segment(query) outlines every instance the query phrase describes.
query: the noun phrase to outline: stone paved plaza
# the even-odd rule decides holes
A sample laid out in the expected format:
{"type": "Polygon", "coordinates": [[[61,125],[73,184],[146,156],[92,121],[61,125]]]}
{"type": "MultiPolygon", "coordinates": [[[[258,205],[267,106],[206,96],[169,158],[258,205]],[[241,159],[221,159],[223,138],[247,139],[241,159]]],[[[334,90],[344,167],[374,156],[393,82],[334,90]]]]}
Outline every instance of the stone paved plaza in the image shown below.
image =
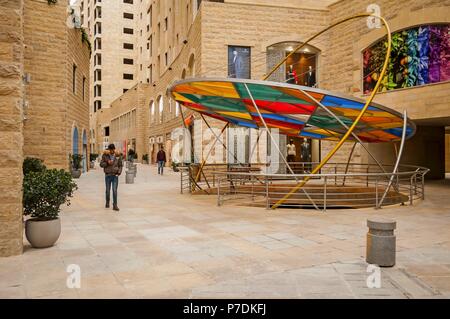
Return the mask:
{"type": "Polygon", "coordinates": [[[64,207],[62,215],[62,234],[55,247],[41,250],[33,249],[26,245],[24,255],[0,259],[0,298],[435,298],[450,298],[450,183],[427,183],[426,200],[414,207],[354,210],[329,210],[326,214],[310,210],[286,210],[269,211],[264,209],[229,206],[217,207],[215,197],[183,195],[179,193],[179,175],[167,169],[165,176],[157,176],[155,167],[139,165],[135,185],[126,185],[122,175],[119,190],[120,214],[104,208],[103,172],[98,168],[86,174],[78,181],[79,189],[70,207],[64,207]],[[368,275],[365,261],[366,219],[377,215],[393,218],[397,221],[397,266],[381,269],[382,287],[369,289],[365,283],[368,275]],[[81,266],[81,289],[70,289],[66,287],[67,267],[70,263],[81,266]]]}

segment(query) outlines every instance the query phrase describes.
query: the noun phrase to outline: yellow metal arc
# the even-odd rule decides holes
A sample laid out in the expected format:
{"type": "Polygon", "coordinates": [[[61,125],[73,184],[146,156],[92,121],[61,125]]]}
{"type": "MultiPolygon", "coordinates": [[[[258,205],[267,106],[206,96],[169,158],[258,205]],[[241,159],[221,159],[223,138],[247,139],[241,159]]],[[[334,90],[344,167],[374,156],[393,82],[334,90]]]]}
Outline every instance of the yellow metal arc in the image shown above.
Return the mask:
{"type": "Polygon", "coordinates": [[[392,40],[390,27],[387,22],[383,17],[369,13],[362,13],[349,17],[345,18],[324,29],[307,40],[306,42],[299,46],[285,58],[270,72],[264,77],[264,81],[279,68],[289,57],[308,43],[323,33],[336,26],[351,20],[370,16],[378,18],[382,21],[387,34],[388,45],[387,47],[385,59],[379,78],[373,90],[361,111],[353,123],[348,130],[337,144],[326,156],[317,167],[316,166],[310,175],[306,177],[281,199],[270,208],[274,209],[281,205],[309,181],[312,175],[316,174],[330,160],[352,133],[373,100],[379,89],[381,82],[385,75],[387,68],[391,51],[392,40]]]}

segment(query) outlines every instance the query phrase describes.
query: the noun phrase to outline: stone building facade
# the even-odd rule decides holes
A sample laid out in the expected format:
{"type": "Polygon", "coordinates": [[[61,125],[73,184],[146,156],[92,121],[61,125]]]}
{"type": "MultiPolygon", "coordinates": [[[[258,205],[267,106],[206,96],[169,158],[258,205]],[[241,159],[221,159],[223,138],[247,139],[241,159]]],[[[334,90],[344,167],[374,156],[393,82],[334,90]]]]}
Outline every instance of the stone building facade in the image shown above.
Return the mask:
{"type": "Polygon", "coordinates": [[[24,88],[23,77],[24,45],[23,26],[24,22],[23,15],[23,0],[0,2],[0,147],[2,155],[0,159],[0,237],[0,256],[16,255],[22,253],[22,238],[23,234],[22,223],[22,173],[23,151],[23,104],[24,88]]]}
{"type": "Polygon", "coordinates": [[[30,77],[30,83],[26,85],[25,96],[27,102],[24,125],[24,155],[43,159],[47,167],[69,169],[69,154],[82,154],[84,158],[84,169],[86,172],[89,153],[87,147],[89,136],[89,66],[90,52],[87,42],[83,41],[80,29],[71,28],[66,22],[70,18],[68,10],[68,1],[59,1],[53,5],[49,5],[45,0],[26,0],[24,10],[24,31],[25,43],[24,70],[30,77]]]}
{"type": "Polygon", "coordinates": [[[82,30],[71,28],[66,22],[72,20],[69,8],[69,1],[60,1],[51,5],[45,0],[0,1],[0,144],[3,155],[1,160],[2,172],[0,179],[0,256],[16,255],[22,253],[22,165],[24,157],[37,157],[44,160],[45,165],[50,168],[69,169],[69,155],[76,150],[81,154],[85,150],[85,168],[87,169],[88,154],[86,150],[86,142],[89,138],[89,77],[89,46],[82,38],[82,30]]]}
{"type": "MultiPolygon", "coordinates": [[[[152,154],[162,145],[168,148],[172,144],[171,133],[175,128],[182,126],[180,111],[167,94],[167,89],[177,80],[193,77],[228,77],[230,47],[244,47],[250,50],[250,78],[261,79],[268,70],[295,45],[304,41],[310,36],[344,17],[366,11],[371,2],[366,0],[349,0],[318,2],[280,1],[276,2],[260,1],[186,1],[177,1],[162,1],[152,5],[151,27],[153,31],[150,58],[152,69],[152,81],[146,102],[149,112],[147,129],[143,139],[148,142],[148,153],[152,154]],[[272,51],[280,46],[284,51],[272,51]]],[[[445,171],[445,127],[449,127],[449,81],[392,90],[378,94],[375,101],[399,111],[405,109],[418,126],[416,137],[407,142],[403,162],[432,168],[429,177],[442,178],[445,171]]],[[[316,86],[327,90],[363,98],[363,51],[384,36],[384,29],[369,29],[365,18],[340,25],[311,42],[307,52],[300,53],[314,58],[314,70],[316,74],[316,86]]],[[[450,1],[414,0],[399,2],[385,0],[377,2],[382,14],[389,22],[394,32],[420,25],[449,24],[450,1]]],[[[393,163],[395,151],[392,145],[370,145],[370,149],[385,163],[393,163]]],[[[331,142],[312,142],[317,153],[316,160],[324,157],[335,144],[331,142]]],[[[346,163],[351,146],[348,142],[335,156],[333,160],[346,163]]],[[[354,162],[369,161],[367,154],[358,146],[352,158],[354,162]]],[[[197,145],[204,146],[205,141],[201,140],[205,126],[200,123],[201,127],[195,130],[197,145]]],[[[284,65],[270,80],[283,81],[288,65],[284,65]]],[[[184,117],[189,116],[190,112],[183,109],[184,117]]],[[[217,128],[221,123],[212,123],[217,128]]]]}

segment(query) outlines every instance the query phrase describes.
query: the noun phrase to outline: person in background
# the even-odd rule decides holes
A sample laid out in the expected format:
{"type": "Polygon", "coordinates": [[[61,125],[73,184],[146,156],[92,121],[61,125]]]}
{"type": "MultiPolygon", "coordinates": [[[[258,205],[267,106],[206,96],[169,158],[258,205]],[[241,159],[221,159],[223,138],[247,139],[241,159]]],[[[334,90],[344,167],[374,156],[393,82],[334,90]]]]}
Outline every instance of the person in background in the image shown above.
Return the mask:
{"type": "Polygon", "coordinates": [[[161,146],[159,151],[157,154],[158,170],[158,174],[163,175],[163,171],[166,161],[166,155],[163,146],[161,146]]]}
{"type": "Polygon", "coordinates": [[[118,194],[117,196],[118,189],[119,177],[122,173],[123,165],[122,154],[115,150],[115,144],[110,144],[107,149],[102,156],[101,160],[100,165],[104,170],[105,176],[106,194],[106,203],[105,208],[110,208],[110,191],[112,186],[113,196],[113,211],[119,211],[117,200],[118,194]]]}

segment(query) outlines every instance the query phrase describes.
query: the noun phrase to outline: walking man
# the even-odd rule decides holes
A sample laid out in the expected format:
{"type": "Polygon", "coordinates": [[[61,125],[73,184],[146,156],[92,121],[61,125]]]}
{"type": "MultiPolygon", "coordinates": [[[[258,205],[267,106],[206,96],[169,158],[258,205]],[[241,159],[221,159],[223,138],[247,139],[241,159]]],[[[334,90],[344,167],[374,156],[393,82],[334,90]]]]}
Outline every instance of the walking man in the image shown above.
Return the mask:
{"type": "Polygon", "coordinates": [[[122,172],[123,164],[122,156],[120,152],[116,152],[114,144],[110,144],[107,149],[102,156],[102,161],[101,159],[100,165],[104,170],[105,175],[106,193],[106,203],[105,207],[108,208],[110,207],[110,192],[111,186],[113,193],[113,211],[119,211],[117,204],[117,192],[118,188],[119,178],[122,172]]]}
{"type": "Polygon", "coordinates": [[[163,146],[161,146],[159,151],[157,154],[158,170],[158,174],[163,175],[163,170],[165,165],[166,159],[166,155],[163,146]]]}

